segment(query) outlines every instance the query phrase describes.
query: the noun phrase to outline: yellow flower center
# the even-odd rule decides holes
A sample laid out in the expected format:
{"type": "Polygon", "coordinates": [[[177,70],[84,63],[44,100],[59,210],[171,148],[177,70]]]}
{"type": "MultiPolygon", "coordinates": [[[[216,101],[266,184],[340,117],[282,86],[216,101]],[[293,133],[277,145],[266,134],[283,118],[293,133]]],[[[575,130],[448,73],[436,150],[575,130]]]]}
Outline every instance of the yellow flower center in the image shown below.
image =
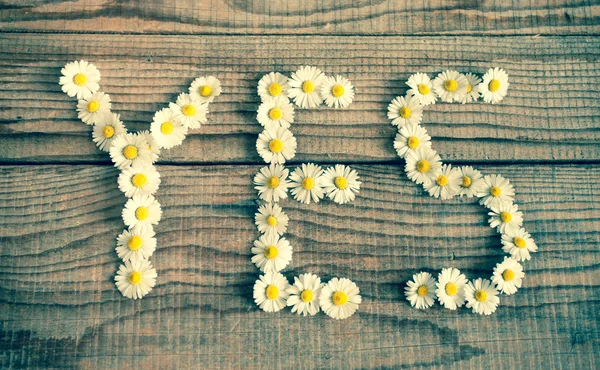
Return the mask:
{"type": "Polygon", "coordinates": [[[485,302],[487,299],[487,292],[483,290],[477,290],[475,293],[475,297],[477,301],[481,302],[485,302]]]}
{"type": "Polygon", "coordinates": [[[280,84],[275,82],[273,83],[271,83],[268,88],[269,94],[272,96],[277,96],[281,94],[282,90],[282,88],[280,84]]]}
{"type": "Polygon", "coordinates": [[[333,294],[332,300],[335,305],[340,306],[346,304],[348,301],[348,297],[346,293],[342,291],[338,291],[333,294]]]}
{"type": "Polygon", "coordinates": [[[147,219],[149,215],[149,211],[147,207],[141,206],[137,208],[135,212],[135,216],[138,220],[142,221],[147,219]]]}
{"type": "Polygon", "coordinates": [[[284,146],[282,141],[278,139],[272,139],[269,144],[269,148],[271,152],[276,153],[277,153],[281,152],[284,148],[284,146]]]}
{"type": "Polygon", "coordinates": [[[469,84],[467,84],[467,93],[470,93],[472,90],[472,86],[469,84]]]}
{"type": "Polygon", "coordinates": [[[130,274],[128,278],[130,284],[135,285],[139,284],[141,282],[142,278],[142,276],[140,272],[135,271],[131,273],[130,274]]]}
{"type": "Polygon", "coordinates": [[[500,217],[503,223],[507,223],[511,222],[512,218],[512,217],[511,213],[507,212],[501,212],[500,215],[500,217]]]}
{"type": "Polygon", "coordinates": [[[445,291],[447,295],[452,296],[456,294],[457,292],[457,287],[454,283],[450,282],[445,285],[445,291]]]}
{"type": "Polygon", "coordinates": [[[314,296],[313,292],[310,290],[303,290],[301,294],[301,300],[306,303],[312,301],[314,296]]]}
{"type": "Polygon", "coordinates": [[[266,221],[269,226],[276,226],[278,222],[276,218],[276,217],[275,217],[271,215],[267,217],[266,221]]]}
{"type": "Polygon", "coordinates": [[[128,145],[124,148],[123,153],[124,157],[130,160],[137,158],[138,154],[138,148],[133,145],[128,145]]]}
{"type": "Polygon", "coordinates": [[[462,181],[462,182],[461,186],[464,188],[468,188],[470,187],[472,183],[472,179],[471,178],[467,176],[463,176],[462,181]]]}
{"type": "Polygon", "coordinates": [[[348,184],[347,185],[347,180],[345,177],[339,176],[334,179],[334,183],[337,188],[341,190],[343,190],[347,188],[348,184]]]}
{"type": "Polygon", "coordinates": [[[488,87],[489,91],[492,92],[496,92],[500,87],[500,81],[495,79],[493,79],[489,82],[488,87]]]}
{"type": "Polygon", "coordinates": [[[189,105],[185,105],[182,109],[182,113],[186,116],[195,116],[197,111],[195,106],[188,104],[189,105]]]}
{"type": "Polygon", "coordinates": [[[282,118],[283,112],[281,108],[275,107],[269,110],[269,118],[272,120],[278,120],[282,118]]]}
{"type": "Polygon", "coordinates": [[[212,93],[212,87],[208,85],[205,85],[200,87],[199,92],[202,97],[207,97],[211,95],[212,93]]]}
{"type": "Polygon", "coordinates": [[[147,180],[147,176],[141,173],[138,173],[133,176],[131,180],[132,185],[138,188],[140,188],[146,185],[148,178],[147,180]]]}
{"type": "Polygon", "coordinates": [[[517,248],[522,249],[526,247],[526,241],[521,237],[518,236],[513,239],[513,242],[517,248]]]}
{"type": "Polygon", "coordinates": [[[410,118],[412,114],[412,112],[410,108],[408,107],[401,107],[399,111],[400,116],[406,119],[410,118]]]}
{"type": "Polygon", "coordinates": [[[135,251],[139,250],[142,246],[143,242],[143,240],[140,236],[134,235],[129,239],[127,243],[128,247],[131,251],[135,251]]]}
{"type": "Polygon", "coordinates": [[[427,285],[422,285],[418,287],[417,291],[417,295],[421,297],[423,297],[427,295],[429,290],[427,285]]]}
{"type": "Polygon", "coordinates": [[[314,182],[313,178],[309,177],[305,177],[302,182],[302,187],[307,190],[311,190],[314,186],[314,182]]]}
{"type": "Polygon", "coordinates": [[[340,85],[336,85],[331,89],[332,93],[334,96],[339,98],[339,97],[343,96],[344,92],[344,87],[340,85]]]}
{"type": "Polygon", "coordinates": [[[490,195],[496,197],[500,196],[502,192],[500,188],[496,186],[492,186],[490,189],[490,195]]]}
{"type": "Polygon", "coordinates": [[[408,138],[407,143],[408,147],[412,149],[414,149],[418,147],[419,143],[419,139],[415,136],[412,136],[408,138]]]}
{"type": "Polygon", "coordinates": [[[83,74],[79,73],[73,77],[73,83],[77,85],[77,86],[81,86],[85,85],[87,81],[87,77],[83,74]]]}
{"type": "Polygon", "coordinates": [[[273,300],[277,299],[279,295],[279,289],[274,285],[268,285],[266,291],[266,295],[268,299],[273,300]]]}
{"type": "Polygon", "coordinates": [[[515,273],[511,270],[507,269],[503,271],[502,276],[504,281],[512,281],[515,277],[515,273]]]}
{"type": "Polygon", "coordinates": [[[277,257],[278,255],[278,249],[274,246],[268,246],[268,247],[264,249],[264,254],[265,258],[269,259],[273,259],[277,257]]]}
{"type": "Polygon", "coordinates": [[[88,112],[93,113],[97,112],[98,111],[100,107],[100,103],[96,100],[92,100],[87,104],[87,108],[88,112]]]}
{"type": "Polygon", "coordinates": [[[443,175],[440,175],[436,180],[437,185],[441,187],[443,187],[447,186],[449,181],[447,177],[443,175]]]}
{"type": "Polygon", "coordinates": [[[419,160],[417,163],[417,170],[422,173],[425,173],[429,171],[430,169],[430,163],[426,160],[419,160]]]}
{"type": "Polygon", "coordinates": [[[112,138],[114,136],[115,130],[113,126],[105,126],[103,129],[103,136],[108,139],[112,138]]]}
{"type": "Polygon", "coordinates": [[[275,176],[271,176],[267,181],[267,186],[272,189],[276,188],[279,186],[280,182],[279,178],[275,176]]]}
{"type": "Polygon", "coordinates": [[[430,89],[428,85],[426,84],[419,84],[418,86],[418,90],[420,94],[425,95],[429,94],[430,93],[430,89]]]}
{"type": "Polygon", "coordinates": [[[160,129],[161,133],[165,135],[171,135],[174,129],[174,125],[169,121],[167,121],[162,123],[160,129]]]}
{"type": "Polygon", "coordinates": [[[314,83],[311,81],[305,81],[302,85],[302,89],[304,93],[310,93],[314,91],[315,87],[314,83]]]}
{"type": "Polygon", "coordinates": [[[456,80],[447,80],[444,82],[444,86],[446,90],[450,92],[454,92],[458,87],[458,84],[456,80]]]}

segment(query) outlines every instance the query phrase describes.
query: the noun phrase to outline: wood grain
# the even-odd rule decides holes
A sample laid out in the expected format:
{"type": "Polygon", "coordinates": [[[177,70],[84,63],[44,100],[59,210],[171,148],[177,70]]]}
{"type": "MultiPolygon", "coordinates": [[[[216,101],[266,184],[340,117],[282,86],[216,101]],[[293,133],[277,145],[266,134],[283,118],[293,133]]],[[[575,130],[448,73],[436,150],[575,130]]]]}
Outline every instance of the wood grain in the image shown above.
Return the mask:
{"type": "Polygon", "coordinates": [[[487,1],[465,0],[441,1],[362,0],[276,1],[254,0],[208,0],[204,1],[184,0],[173,1],[157,0],[3,0],[0,10],[0,30],[90,32],[220,34],[392,34],[396,35],[435,34],[549,34],[599,33],[600,29],[600,6],[597,2],[580,0],[487,1]]]}
{"type": "Polygon", "coordinates": [[[225,91],[210,108],[209,123],[189,136],[184,145],[165,153],[162,158],[167,163],[261,163],[254,147],[260,127],[255,118],[258,101],[256,85],[262,75],[273,70],[289,73],[302,64],[320,65],[327,73],[340,73],[350,78],[357,88],[356,102],[347,110],[297,110],[297,122],[292,129],[299,142],[297,160],[329,162],[343,161],[364,162],[399,161],[392,146],[395,129],[386,118],[386,107],[393,98],[406,92],[405,80],[413,73],[426,72],[432,75],[448,68],[483,73],[491,66],[504,67],[510,75],[511,86],[507,98],[499,104],[437,104],[426,111],[423,124],[434,138],[436,148],[444,159],[463,162],[524,161],[586,162],[600,160],[600,93],[596,86],[600,76],[599,52],[600,40],[594,37],[435,37],[309,37],[189,36],[37,35],[4,33],[0,42],[3,51],[0,64],[0,161],[25,163],[68,162],[106,162],[107,156],[96,149],[90,138],[91,129],[76,118],[75,102],[60,91],[57,83],[61,67],[68,62],[82,57],[98,65],[102,73],[102,87],[114,100],[113,110],[121,114],[127,126],[134,130],[147,129],[154,113],[176,98],[198,75],[213,74],[221,78],[225,91]]]}
{"type": "Polygon", "coordinates": [[[509,165],[480,167],[484,173],[501,173],[512,180],[529,229],[541,248],[525,266],[527,275],[523,287],[515,296],[503,297],[498,313],[490,317],[475,316],[464,309],[454,313],[437,307],[427,311],[412,310],[402,296],[403,283],[419,270],[436,271],[451,264],[465,271],[469,277],[487,276],[502,256],[498,237],[486,224],[485,211],[472,200],[459,199],[443,202],[431,198],[404,177],[400,165],[356,165],[365,185],[356,201],[348,206],[337,206],[329,202],[304,207],[292,200],[281,203],[291,219],[288,236],[295,249],[292,265],[284,271],[287,277],[312,270],[326,279],[339,275],[356,280],[365,299],[358,314],[341,323],[324,317],[302,318],[285,311],[273,315],[260,312],[253,303],[251,290],[258,273],[249,260],[251,241],[258,236],[253,224],[256,197],[250,182],[258,166],[158,166],[163,182],[157,196],[163,206],[164,217],[157,229],[159,247],[153,259],[160,275],[156,289],[140,303],[122,298],[111,282],[118,263],[113,241],[122,228],[120,212],[125,200],[116,187],[117,170],[108,166],[45,166],[0,166],[0,368],[76,367],[86,369],[109,368],[386,368],[429,367],[457,369],[472,368],[551,368],[592,369],[598,367],[600,292],[600,204],[595,201],[600,180],[600,166],[509,165]]]}

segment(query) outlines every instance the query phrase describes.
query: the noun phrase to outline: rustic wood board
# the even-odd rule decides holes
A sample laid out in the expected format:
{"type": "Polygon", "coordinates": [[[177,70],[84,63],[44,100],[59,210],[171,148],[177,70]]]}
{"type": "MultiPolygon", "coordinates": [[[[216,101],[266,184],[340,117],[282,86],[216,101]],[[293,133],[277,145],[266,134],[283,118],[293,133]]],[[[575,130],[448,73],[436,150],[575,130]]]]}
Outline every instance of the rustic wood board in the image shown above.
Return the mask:
{"type": "Polygon", "coordinates": [[[118,263],[113,240],[123,227],[119,215],[125,199],[115,186],[118,171],[110,166],[0,166],[0,354],[1,368],[50,367],[163,369],[168,368],[379,368],[432,367],[458,369],[511,368],[518,369],[549,368],[592,369],[598,367],[600,292],[600,205],[596,200],[600,166],[535,165],[479,166],[484,173],[500,173],[514,181],[518,201],[526,215],[525,226],[531,230],[541,249],[525,266],[527,277],[519,294],[503,298],[497,314],[484,318],[462,309],[455,313],[437,307],[427,311],[412,310],[402,296],[403,283],[418,269],[433,271],[452,265],[463,269],[470,277],[485,276],[502,257],[498,237],[486,224],[485,211],[472,200],[459,199],[443,202],[431,198],[404,176],[401,165],[356,165],[364,183],[360,196],[350,206],[338,206],[329,202],[305,207],[292,200],[282,202],[291,219],[288,236],[296,251],[286,277],[311,270],[327,278],[337,275],[349,277],[358,283],[365,299],[357,315],[340,323],[322,315],[303,319],[286,310],[273,315],[259,311],[252,302],[252,285],[258,274],[249,259],[251,242],[257,235],[253,222],[256,195],[249,182],[259,166],[158,166],[163,182],[157,196],[164,208],[164,218],[157,228],[159,247],[153,259],[159,272],[158,287],[141,302],[124,299],[111,283],[118,263]]]}

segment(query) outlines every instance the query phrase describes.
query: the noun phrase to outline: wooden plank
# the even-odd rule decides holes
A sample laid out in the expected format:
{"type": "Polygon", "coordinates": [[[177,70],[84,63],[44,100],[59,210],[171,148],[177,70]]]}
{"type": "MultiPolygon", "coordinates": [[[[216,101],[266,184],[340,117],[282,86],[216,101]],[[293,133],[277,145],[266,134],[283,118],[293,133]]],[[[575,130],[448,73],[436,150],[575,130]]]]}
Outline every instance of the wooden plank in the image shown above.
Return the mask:
{"type": "Polygon", "coordinates": [[[120,212],[125,199],[116,188],[117,170],[108,166],[1,166],[0,175],[0,367],[34,367],[123,368],[365,368],[440,367],[453,369],[476,368],[553,368],[586,369],[598,368],[600,293],[600,203],[596,202],[600,165],[581,167],[539,165],[483,166],[484,173],[501,173],[514,181],[518,201],[525,213],[525,223],[541,248],[525,266],[527,274],[523,288],[515,296],[503,297],[498,313],[484,318],[462,309],[455,313],[436,307],[425,312],[411,309],[402,294],[403,283],[421,268],[430,271],[453,265],[465,271],[469,277],[486,276],[502,257],[498,237],[486,224],[485,211],[472,200],[459,199],[443,202],[431,198],[404,177],[400,166],[356,165],[364,183],[360,196],[349,206],[337,206],[329,202],[304,207],[292,200],[281,203],[291,219],[288,236],[295,249],[292,265],[283,272],[289,277],[310,270],[326,278],[345,275],[358,283],[365,299],[358,314],[340,323],[321,315],[311,318],[298,317],[286,310],[274,315],[261,312],[253,305],[251,289],[258,272],[249,260],[251,241],[258,236],[253,224],[256,196],[250,183],[257,166],[159,166],[163,182],[157,196],[163,206],[164,218],[157,228],[159,247],[153,258],[159,274],[157,289],[137,303],[123,298],[111,283],[118,264],[113,241],[122,228],[120,212]]]}
{"type": "Polygon", "coordinates": [[[210,73],[219,76],[225,91],[211,107],[209,123],[189,136],[184,145],[165,153],[163,159],[168,162],[186,163],[260,163],[254,147],[260,127],[255,118],[258,101],[256,85],[262,75],[273,70],[289,73],[302,64],[320,65],[327,73],[340,73],[349,77],[357,88],[356,102],[347,110],[299,110],[292,130],[299,140],[297,160],[373,162],[398,161],[392,145],[395,130],[386,118],[387,105],[395,96],[406,93],[405,81],[412,73],[423,72],[434,74],[448,68],[482,73],[492,66],[501,66],[509,72],[511,84],[509,95],[501,104],[491,105],[481,102],[473,105],[439,104],[427,109],[423,123],[434,138],[436,148],[445,159],[460,161],[597,161],[600,157],[600,93],[596,86],[600,76],[600,39],[593,37],[502,37],[424,37],[342,37],[156,36],[82,35],[4,34],[0,41],[3,52],[0,56],[0,159],[5,162],[85,162],[107,161],[107,156],[96,149],[90,138],[91,128],[77,120],[74,101],[61,92],[57,83],[61,66],[80,57],[96,63],[103,74],[102,87],[114,100],[113,108],[132,130],[147,129],[154,113],[176,98],[196,76],[210,73]]]}
{"type": "Polygon", "coordinates": [[[553,34],[598,33],[600,29],[600,7],[598,2],[558,0],[511,1],[437,0],[420,2],[395,0],[359,1],[340,0],[300,1],[267,1],[263,0],[223,1],[218,0],[136,1],[80,0],[67,1],[45,0],[4,0],[0,12],[0,29],[7,30],[88,32],[120,32],[212,34],[403,34],[553,34]]]}

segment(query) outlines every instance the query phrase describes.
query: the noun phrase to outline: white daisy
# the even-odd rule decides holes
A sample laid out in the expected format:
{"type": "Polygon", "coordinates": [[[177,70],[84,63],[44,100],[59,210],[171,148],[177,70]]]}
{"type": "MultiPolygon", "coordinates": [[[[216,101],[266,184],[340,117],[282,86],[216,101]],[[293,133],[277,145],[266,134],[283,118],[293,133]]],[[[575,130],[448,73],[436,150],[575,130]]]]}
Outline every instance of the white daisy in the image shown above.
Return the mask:
{"type": "Polygon", "coordinates": [[[436,293],[439,303],[448,309],[455,310],[464,305],[465,301],[464,292],[465,287],[468,281],[464,274],[462,274],[457,268],[444,268],[438,276],[437,288],[436,293]]]}
{"type": "Polygon", "coordinates": [[[133,299],[140,299],[151,291],[156,283],[157,274],[150,261],[148,259],[134,262],[128,261],[121,265],[115,277],[115,284],[119,290],[125,297],[133,299]]]}
{"type": "Polygon", "coordinates": [[[157,242],[155,237],[155,233],[151,227],[135,227],[129,230],[124,230],[117,238],[117,244],[116,251],[119,257],[124,261],[130,261],[134,263],[139,262],[150,257],[155,251],[157,242]]]}
{"type": "Polygon", "coordinates": [[[258,153],[266,163],[271,163],[282,164],[295,157],[297,145],[297,142],[291,131],[283,127],[264,129],[263,132],[259,134],[256,144],[256,148],[258,153]]]}
{"type": "Polygon", "coordinates": [[[477,170],[470,166],[463,166],[459,168],[461,178],[460,193],[462,195],[466,195],[469,199],[481,192],[485,184],[481,172],[477,170]]]}
{"type": "Polygon", "coordinates": [[[142,137],[146,140],[148,144],[148,148],[150,151],[150,155],[151,163],[155,163],[158,159],[160,155],[160,148],[154,139],[152,135],[149,130],[145,130],[141,131],[138,131],[137,134],[138,135],[142,137]]]}
{"type": "Polygon", "coordinates": [[[433,90],[433,83],[430,79],[428,75],[421,73],[417,73],[410,76],[406,84],[412,89],[407,90],[407,95],[411,95],[418,99],[423,106],[434,104],[437,100],[437,96],[433,90]]]}
{"type": "Polygon", "coordinates": [[[407,154],[407,152],[416,150],[419,147],[431,148],[431,138],[423,127],[417,124],[411,123],[412,124],[407,124],[402,127],[397,134],[394,143],[394,147],[401,158],[404,158],[407,154]]]}
{"type": "Polygon", "coordinates": [[[489,208],[496,207],[504,203],[512,203],[514,200],[515,191],[513,186],[509,180],[500,175],[493,174],[484,177],[484,185],[482,185],[482,189],[477,193],[477,197],[481,197],[480,204],[484,205],[489,208]]]}
{"type": "Polygon", "coordinates": [[[435,79],[433,83],[434,90],[443,102],[451,103],[453,101],[461,102],[467,91],[468,82],[465,76],[454,70],[448,70],[439,74],[435,79]]]}
{"type": "Polygon", "coordinates": [[[466,308],[472,308],[474,313],[489,315],[494,312],[495,312],[499,303],[499,299],[498,295],[499,293],[491,281],[487,279],[479,278],[472,282],[469,282],[465,288],[466,308]]]}
{"type": "Polygon", "coordinates": [[[169,149],[175,146],[181,145],[188,131],[188,127],[184,125],[179,116],[170,108],[163,108],[163,109],[155,113],[150,130],[155,141],[161,149],[169,149]]]}
{"type": "Polygon", "coordinates": [[[510,232],[522,226],[523,222],[523,216],[522,212],[518,211],[518,205],[511,203],[504,203],[497,207],[492,207],[488,215],[491,216],[489,220],[490,227],[497,228],[499,233],[505,233],[510,232]]]}
{"type": "Polygon", "coordinates": [[[408,152],[405,157],[406,164],[405,165],[405,171],[410,180],[411,180],[417,184],[421,184],[435,181],[441,169],[441,159],[435,150],[425,147],[420,147],[415,150],[408,152]]]}
{"type": "Polygon", "coordinates": [[[294,110],[293,106],[285,96],[279,96],[263,102],[259,107],[257,111],[257,120],[261,125],[267,129],[283,127],[281,128],[289,128],[290,124],[294,122],[294,110]]]}
{"type": "Polygon", "coordinates": [[[288,91],[290,87],[288,81],[288,77],[280,73],[276,72],[272,72],[265,75],[259,80],[258,85],[258,94],[262,101],[267,101],[274,98],[281,96],[287,98],[288,91]]]}
{"type": "Polygon", "coordinates": [[[323,188],[328,197],[338,204],[344,204],[353,201],[355,198],[355,194],[359,193],[361,183],[357,172],[348,166],[338,164],[333,167],[327,168],[323,173],[318,182],[323,188]]]}
{"type": "Polygon", "coordinates": [[[288,92],[288,97],[293,100],[296,105],[302,108],[313,108],[319,106],[322,102],[322,98],[320,92],[321,85],[325,77],[321,70],[315,67],[306,66],[293,73],[289,82],[290,88],[288,92]]]}
{"type": "Polygon", "coordinates": [[[86,61],[82,60],[68,63],[62,68],[61,72],[63,76],[60,77],[59,83],[62,87],[62,91],[71,97],[76,97],[78,100],[87,98],[97,91],[99,89],[100,73],[96,67],[92,64],[90,64],[86,61]]]}
{"type": "Polygon", "coordinates": [[[532,259],[531,258],[530,252],[537,252],[538,247],[529,233],[523,228],[514,228],[505,231],[502,235],[503,252],[509,253],[511,257],[518,261],[523,261],[532,259]]]}
{"type": "Polygon", "coordinates": [[[109,152],[111,159],[117,168],[123,169],[134,164],[143,163],[151,163],[151,153],[148,143],[143,136],[131,133],[124,133],[113,138],[109,152]]]}
{"type": "Polygon", "coordinates": [[[294,278],[294,284],[287,289],[289,296],[287,300],[287,305],[292,307],[291,311],[303,316],[314,315],[320,311],[319,300],[320,293],[323,286],[319,277],[313,274],[307,273],[294,278]]]}
{"type": "Polygon", "coordinates": [[[354,98],[354,88],[348,79],[338,75],[334,77],[333,76],[324,78],[321,85],[321,96],[327,106],[335,108],[346,108],[351,104],[354,98]]]}
{"type": "Polygon", "coordinates": [[[467,81],[467,88],[466,93],[463,97],[461,101],[463,104],[472,102],[478,100],[480,96],[478,85],[483,81],[477,76],[471,73],[467,73],[464,75],[467,81]]]}
{"type": "Polygon", "coordinates": [[[271,234],[282,235],[286,232],[289,219],[280,206],[276,203],[268,203],[259,207],[258,211],[255,215],[255,223],[257,226],[259,232],[269,235],[271,234]]]}
{"type": "Polygon", "coordinates": [[[498,290],[502,293],[508,295],[516,293],[517,289],[521,287],[524,274],[522,265],[512,258],[508,257],[505,257],[503,263],[498,263],[494,269],[492,280],[498,290]]]}
{"type": "Polygon", "coordinates": [[[103,116],[95,123],[92,134],[93,141],[95,142],[99,149],[108,152],[110,148],[113,139],[122,134],[128,132],[120,119],[120,114],[108,113],[103,116]]]}
{"type": "Polygon", "coordinates": [[[219,96],[221,94],[222,90],[220,81],[214,76],[207,76],[205,77],[199,77],[194,80],[189,88],[189,92],[193,99],[201,103],[209,103],[213,101],[215,97],[219,96]]]}
{"type": "Polygon", "coordinates": [[[286,290],[289,288],[289,283],[285,277],[281,273],[275,272],[268,272],[263,275],[260,275],[259,280],[256,280],[253,291],[253,295],[255,302],[260,308],[266,312],[275,312],[279,311],[286,306],[286,301],[289,295],[286,290]]]}
{"type": "Polygon", "coordinates": [[[418,124],[422,121],[423,107],[417,97],[407,95],[406,97],[397,97],[388,105],[388,119],[392,120],[391,123],[399,128],[401,128],[407,124],[418,124]]]}
{"type": "Polygon", "coordinates": [[[139,163],[124,169],[120,174],[118,180],[119,189],[124,193],[126,197],[130,198],[136,195],[153,195],[158,189],[161,181],[159,173],[153,165],[149,163],[139,163]]]}
{"type": "Polygon", "coordinates": [[[109,95],[99,91],[93,94],[86,99],[79,100],[77,106],[78,118],[82,120],[85,124],[91,125],[102,120],[102,117],[110,112],[111,104],[109,95]]]}
{"type": "Polygon", "coordinates": [[[160,221],[162,214],[161,206],[155,198],[151,195],[136,195],[128,200],[122,212],[122,217],[126,226],[132,228],[137,226],[141,227],[151,225],[156,225],[160,221]]]}
{"type": "Polygon", "coordinates": [[[452,168],[451,164],[446,164],[442,166],[435,180],[424,184],[424,188],[428,191],[431,196],[445,200],[450,199],[459,193],[462,180],[460,175],[460,171],[456,168],[452,168]]]}
{"type": "Polygon", "coordinates": [[[254,254],[251,260],[262,272],[278,272],[285,268],[291,261],[293,252],[292,247],[286,238],[281,238],[276,234],[270,233],[272,234],[264,234],[259,237],[259,239],[254,241],[254,247],[251,248],[251,252],[254,254]]]}
{"type": "Polygon", "coordinates": [[[189,129],[195,129],[200,128],[201,124],[207,123],[208,103],[203,103],[198,100],[193,99],[191,95],[182,92],[178,97],[175,103],[170,103],[168,107],[172,110],[182,123],[185,126],[189,129]]]}
{"type": "Polygon", "coordinates": [[[290,175],[290,181],[291,192],[295,199],[301,203],[310,204],[312,199],[313,203],[317,203],[324,197],[324,190],[321,184],[321,176],[324,172],[321,167],[312,163],[302,164],[301,167],[297,167],[290,175]]]}
{"type": "Polygon", "coordinates": [[[413,280],[407,282],[407,286],[405,288],[405,296],[412,306],[418,309],[426,309],[434,305],[436,297],[435,292],[436,282],[432,275],[426,272],[420,272],[420,273],[413,275],[413,280]]]}
{"type": "Polygon", "coordinates": [[[485,102],[494,104],[499,102],[506,96],[509,85],[507,73],[503,69],[497,68],[490,68],[483,77],[483,81],[477,86],[477,88],[482,97],[485,102]]]}
{"type": "Polygon", "coordinates": [[[255,189],[259,191],[259,197],[267,202],[277,202],[281,199],[287,199],[287,190],[289,186],[287,179],[289,171],[281,165],[275,164],[271,164],[269,167],[265,166],[255,175],[254,180],[255,189]]]}
{"type": "Polygon", "coordinates": [[[327,315],[335,319],[345,319],[351,316],[357,311],[358,307],[362,300],[358,286],[353,282],[346,278],[334,278],[322,287],[319,298],[320,307],[327,315]]]}

